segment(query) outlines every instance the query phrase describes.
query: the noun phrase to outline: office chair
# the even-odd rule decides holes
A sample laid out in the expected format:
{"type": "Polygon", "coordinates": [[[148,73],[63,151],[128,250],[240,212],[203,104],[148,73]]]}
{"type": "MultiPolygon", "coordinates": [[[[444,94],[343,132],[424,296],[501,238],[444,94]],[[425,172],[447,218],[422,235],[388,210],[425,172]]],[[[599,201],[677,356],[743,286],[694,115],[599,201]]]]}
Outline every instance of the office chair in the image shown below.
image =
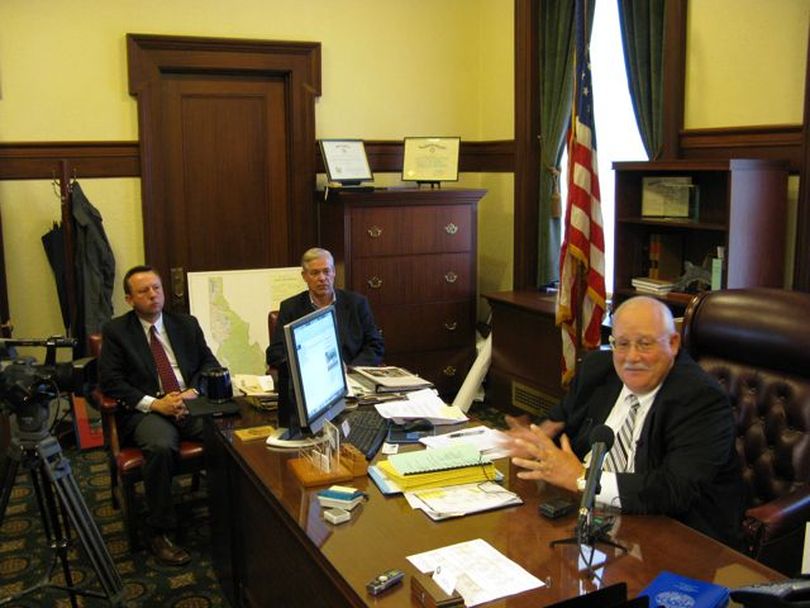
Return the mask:
{"type": "Polygon", "coordinates": [[[683,327],[683,346],[700,365],[718,380],[728,393],[736,415],[737,438],[736,445],[749,498],[743,524],[745,550],[757,560],[788,575],[796,575],[800,567],[805,524],[810,518],[810,322],[806,319],[810,305],[810,294],[776,289],[757,288],[706,292],[693,299],[686,311],[683,327]]]}
{"type": "MultiPolygon", "coordinates": [[[[112,505],[117,510],[124,506],[124,519],[130,552],[136,552],[141,546],[141,521],[138,510],[136,484],[142,480],[142,468],[146,458],[140,448],[121,445],[115,415],[120,402],[106,396],[97,387],[88,401],[101,412],[105,447],[108,452],[108,463],[111,485],[112,505]]],[[[192,474],[191,491],[196,492],[199,488],[199,473],[204,469],[205,461],[203,444],[196,441],[184,440],[180,442],[177,475],[192,474]]],[[[102,334],[93,334],[88,337],[89,352],[92,356],[99,357],[102,346],[102,334]]]]}

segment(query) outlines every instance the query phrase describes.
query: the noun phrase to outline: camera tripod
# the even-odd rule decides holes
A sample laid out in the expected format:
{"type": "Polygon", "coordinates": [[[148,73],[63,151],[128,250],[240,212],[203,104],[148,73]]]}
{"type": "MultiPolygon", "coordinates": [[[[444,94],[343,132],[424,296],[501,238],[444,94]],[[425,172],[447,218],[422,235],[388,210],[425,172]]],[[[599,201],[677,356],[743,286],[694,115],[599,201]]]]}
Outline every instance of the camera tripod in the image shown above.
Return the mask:
{"type": "Polygon", "coordinates": [[[68,592],[72,608],[78,608],[77,595],[106,598],[112,606],[122,606],[123,583],[75,480],[72,474],[69,461],[63,456],[61,447],[55,437],[44,431],[36,433],[20,433],[12,438],[9,452],[10,458],[0,490],[0,526],[2,526],[7,505],[20,464],[29,472],[47,541],[54,553],[46,573],[40,582],[11,596],[0,597],[0,606],[44,588],[55,588],[68,592]],[[85,554],[90,561],[104,592],[79,588],[74,585],[68,561],[68,550],[70,542],[70,525],[75,530],[83,546],[85,554]],[[51,577],[60,562],[65,582],[62,586],[51,582],[51,577]]]}

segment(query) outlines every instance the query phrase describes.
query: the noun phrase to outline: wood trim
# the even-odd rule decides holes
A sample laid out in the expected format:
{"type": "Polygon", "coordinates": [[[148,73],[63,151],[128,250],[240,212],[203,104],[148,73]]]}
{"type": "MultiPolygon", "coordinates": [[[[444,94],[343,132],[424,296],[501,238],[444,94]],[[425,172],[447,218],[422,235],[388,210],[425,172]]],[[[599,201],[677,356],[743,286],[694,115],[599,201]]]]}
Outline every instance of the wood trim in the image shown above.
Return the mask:
{"type": "Polygon", "coordinates": [[[768,125],[688,130],[680,134],[681,157],[687,159],[717,159],[748,158],[788,160],[790,173],[800,173],[802,166],[802,150],[803,130],[802,125],[768,125]]]}
{"type": "Polygon", "coordinates": [[[801,174],[797,207],[793,286],[795,290],[810,292],[810,260],[808,254],[810,250],[810,183],[806,183],[810,180],[810,37],[809,37],[806,68],[803,125],[800,160],[801,174]]]}
{"type": "Polygon", "coordinates": [[[674,159],[680,157],[679,136],[683,126],[685,99],[686,42],[687,0],[671,0],[666,2],[664,26],[665,30],[664,63],[662,121],[662,150],[660,159],[674,159]]]}
{"type": "Polygon", "coordinates": [[[0,180],[43,179],[58,178],[62,170],[62,161],[66,162],[68,175],[80,178],[135,177],[140,176],[139,147],[137,142],[117,141],[105,142],[87,141],[85,142],[46,142],[0,143],[0,180]]]}
{"type": "Polygon", "coordinates": [[[515,76],[514,207],[513,286],[515,290],[535,287],[537,282],[539,226],[538,202],[540,183],[539,168],[541,164],[540,120],[541,94],[539,87],[539,26],[542,3],[534,0],[515,0],[514,10],[515,76]]]}
{"type": "MultiPolygon", "coordinates": [[[[46,142],[0,143],[0,179],[50,179],[59,174],[63,159],[68,165],[68,173],[72,176],[75,168],[77,178],[140,177],[139,145],[137,141],[122,142],[46,142]]],[[[459,168],[461,172],[514,172],[514,142],[510,140],[492,141],[461,141],[459,168]]],[[[371,140],[364,143],[373,172],[400,172],[402,164],[403,141],[387,140],[371,140]]],[[[325,172],[321,156],[316,146],[315,161],[317,172],[325,172]]]]}

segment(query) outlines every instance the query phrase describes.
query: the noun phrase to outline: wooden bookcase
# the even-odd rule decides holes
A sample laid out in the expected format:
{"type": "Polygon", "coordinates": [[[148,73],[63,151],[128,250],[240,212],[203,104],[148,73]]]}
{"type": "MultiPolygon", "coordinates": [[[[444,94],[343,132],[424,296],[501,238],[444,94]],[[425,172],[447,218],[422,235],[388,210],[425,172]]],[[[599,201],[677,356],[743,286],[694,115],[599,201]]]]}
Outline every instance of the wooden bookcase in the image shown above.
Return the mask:
{"type": "MultiPolygon", "coordinates": [[[[690,160],[614,163],[615,177],[615,234],[614,305],[638,293],[631,285],[632,278],[646,275],[649,265],[649,235],[660,234],[680,241],[683,260],[700,266],[720,246],[725,248],[724,288],[759,286],[783,287],[786,223],[787,165],[785,161],[733,159],[729,160],[690,160]],[[641,212],[643,179],[647,177],[668,177],[690,177],[698,192],[698,208],[694,217],[689,219],[671,219],[643,217],[641,212]]],[[[688,294],[673,293],[660,298],[668,303],[676,314],[681,313],[691,298],[688,294]]]]}

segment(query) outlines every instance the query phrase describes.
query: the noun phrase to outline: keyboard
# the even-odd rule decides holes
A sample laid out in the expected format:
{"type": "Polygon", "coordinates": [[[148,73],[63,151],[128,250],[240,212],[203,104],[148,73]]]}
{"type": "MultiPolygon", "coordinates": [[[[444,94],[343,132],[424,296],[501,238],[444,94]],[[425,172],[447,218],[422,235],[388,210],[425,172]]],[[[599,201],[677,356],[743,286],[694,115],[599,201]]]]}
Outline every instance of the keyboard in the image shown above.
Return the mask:
{"type": "Polygon", "coordinates": [[[348,412],[344,419],[348,422],[350,429],[349,435],[343,441],[350,443],[366,456],[367,461],[373,459],[387,435],[389,426],[388,420],[384,418],[374,409],[359,409],[348,412]]]}

